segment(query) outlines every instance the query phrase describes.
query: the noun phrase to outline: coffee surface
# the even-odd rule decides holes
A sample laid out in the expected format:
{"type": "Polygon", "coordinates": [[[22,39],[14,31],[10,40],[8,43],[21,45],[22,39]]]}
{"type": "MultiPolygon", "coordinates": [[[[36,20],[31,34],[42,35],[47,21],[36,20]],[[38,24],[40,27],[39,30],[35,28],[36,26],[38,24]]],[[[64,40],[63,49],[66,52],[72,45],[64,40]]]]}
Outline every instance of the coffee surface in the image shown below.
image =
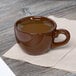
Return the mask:
{"type": "Polygon", "coordinates": [[[21,23],[18,24],[18,30],[29,33],[43,33],[47,32],[52,29],[52,26],[51,25],[53,24],[46,21],[39,21],[35,20],[37,21],[32,20],[30,21],[25,21],[21,23]]]}

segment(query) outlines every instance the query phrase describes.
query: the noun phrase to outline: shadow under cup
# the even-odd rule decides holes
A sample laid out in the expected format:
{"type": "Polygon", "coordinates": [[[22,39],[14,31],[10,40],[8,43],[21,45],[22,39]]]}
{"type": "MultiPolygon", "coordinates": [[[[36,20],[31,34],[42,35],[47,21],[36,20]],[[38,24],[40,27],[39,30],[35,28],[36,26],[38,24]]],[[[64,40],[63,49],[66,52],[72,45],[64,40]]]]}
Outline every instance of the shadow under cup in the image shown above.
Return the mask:
{"type": "Polygon", "coordinates": [[[53,48],[64,45],[69,41],[70,37],[70,35],[68,31],[64,29],[62,29],[56,30],[57,25],[56,24],[54,21],[45,17],[39,16],[28,16],[30,17],[26,17],[21,19],[16,22],[14,28],[16,40],[23,50],[27,53],[33,55],[39,55],[47,52],[52,48],[53,48]],[[63,34],[67,37],[66,38],[64,41],[60,42],[54,42],[54,40],[59,34],[63,34]]]}

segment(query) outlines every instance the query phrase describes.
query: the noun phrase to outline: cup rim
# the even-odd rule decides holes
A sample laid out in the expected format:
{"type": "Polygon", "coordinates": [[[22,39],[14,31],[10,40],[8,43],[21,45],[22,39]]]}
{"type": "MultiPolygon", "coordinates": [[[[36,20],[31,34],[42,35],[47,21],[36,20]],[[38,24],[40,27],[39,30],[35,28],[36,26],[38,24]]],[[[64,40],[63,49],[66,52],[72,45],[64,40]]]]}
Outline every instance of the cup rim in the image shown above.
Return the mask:
{"type": "Polygon", "coordinates": [[[50,18],[49,18],[42,16],[27,16],[29,17],[24,17],[16,21],[15,26],[14,24],[14,29],[15,29],[20,32],[30,34],[41,34],[50,33],[54,30],[56,29],[57,25],[55,21],[50,18]],[[48,20],[53,23],[53,28],[50,30],[46,32],[42,33],[32,33],[24,32],[18,29],[17,30],[17,25],[23,21],[25,21],[25,19],[30,19],[31,18],[43,18],[47,20],[48,20]]]}

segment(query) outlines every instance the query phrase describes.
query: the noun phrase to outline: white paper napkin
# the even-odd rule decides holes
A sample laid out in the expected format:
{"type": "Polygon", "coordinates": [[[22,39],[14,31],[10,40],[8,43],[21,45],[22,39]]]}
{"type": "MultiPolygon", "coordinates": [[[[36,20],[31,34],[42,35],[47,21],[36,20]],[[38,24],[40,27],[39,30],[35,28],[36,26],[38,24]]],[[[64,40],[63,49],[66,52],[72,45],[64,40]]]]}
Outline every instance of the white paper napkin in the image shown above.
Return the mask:
{"type": "MultiPolygon", "coordinates": [[[[52,66],[53,67],[57,66],[55,65],[57,64],[67,56],[68,56],[69,53],[74,49],[75,49],[76,43],[76,35],[75,37],[76,33],[76,21],[74,20],[70,20],[63,18],[58,18],[53,16],[49,16],[49,18],[53,19],[57,24],[57,29],[61,28],[66,29],[70,32],[71,36],[71,38],[68,44],[62,47],[57,48],[52,50],[50,49],[51,50],[47,53],[42,55],[35,56],[29,55],[26,53],[24,53],[18,44],[15,44],[11,49],[6,52],[3,56],[14,59],[25,61],[33,64],[42,66],[51,67],[52,66]]],[[[63,38],[63,36],[61,36],[58,40],[64,39],[63,38]]],[[[68,61],[69,56],[68,59],[67,57],[68,63],[70,63],[70,58],[68,61]]],[[[75,69],[71,69],[70,71],[73,70],[72,71],[76,70],[76,67],[75,69]]],[[[76,57],[74,54],[75,57],[71,57],[75,59],[76,59],[76,57]]],[[[66,67],[66,66],[63,62],[62,61],[63,65],[65,65],[64,67],[66,67]]],[[[58,68],[63,69],[65,68],[58,67],[58,68]]],[[[72,65],[72,64],[67,65],[69,66],[68,67],[72,65]]],[[[71,62],[75,60],[73,60],[71,59],[71,62]]],[[[76,65],[76,61],[74,64],[75,65],[76,65]]],[[[60,62],[60,64],[58,66],[62,64],[60,62]]],[[[71,56],[73,56],[72,54],[71,56]]]]}
{"type": "Polygon", "coordinates": [[[2,59],[0,56],[0,75],[3,76],[16,76],[10,69],[7,65],[2,59]]]}
{"type": "Polygon", "coordinates": [[[56,63],[55,68],[64,69],[65,69],[69,71],[74,72],[76,73],[76,48],[73,50],[66,56],[57,64],[56,63]]]}

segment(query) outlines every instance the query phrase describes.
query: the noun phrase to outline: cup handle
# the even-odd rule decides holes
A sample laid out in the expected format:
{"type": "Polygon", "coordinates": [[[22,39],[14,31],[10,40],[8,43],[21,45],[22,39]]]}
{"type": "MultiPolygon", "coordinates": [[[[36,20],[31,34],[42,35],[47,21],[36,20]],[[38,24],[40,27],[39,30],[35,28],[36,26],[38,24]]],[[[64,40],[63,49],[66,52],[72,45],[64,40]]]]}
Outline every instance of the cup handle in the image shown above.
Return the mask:
{"type": "Polygon", "coordinates": [[[67,44],[70,39],[70,34],[67,30],[63,29],[57,29],[59,30],[55,30],[55,32],[53,34],[53,40],[51,48],[53,48],[61,46],[66,44],[66,42],[67,44]],[[58,37],[59,34],[63,34],[67,37],[66,38],[64,41],[60,42],[54,42],[54,40],[57,36],[58,37]]]}

